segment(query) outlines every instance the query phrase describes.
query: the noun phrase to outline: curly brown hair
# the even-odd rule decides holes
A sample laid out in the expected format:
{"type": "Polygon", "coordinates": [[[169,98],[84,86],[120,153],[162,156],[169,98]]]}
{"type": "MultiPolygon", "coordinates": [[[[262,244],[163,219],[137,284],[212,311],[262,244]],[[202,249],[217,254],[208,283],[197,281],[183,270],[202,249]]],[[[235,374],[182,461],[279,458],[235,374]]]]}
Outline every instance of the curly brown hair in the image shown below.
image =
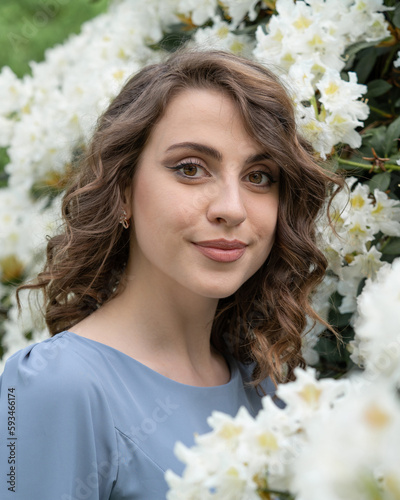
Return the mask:
{"type": "Polygon", "coordinates": [[[41,289],[44,293],[46,322],[52,335],[69,328],[90,314],[118,293],[129,254],[129,231],[124,231],[119,221],[126,188],[130,186],[138,161],[155,124],[159,121],[172,98],[185,89],[217,89],[234,100],[248,134],[266,150],[280,167],[279,206],[275,241],[269,257],[261,268],[231,296],[220,300],[212,328],[211,342],[222,353],[230,352],[237,359],[245,363],[254,362],[253,383],[257,385],[268,376],[279,382],[292,379],[294,367],[305,364],[301,354],[302,335],[308,316],[315,320],[321,320],[310,306],[310,294],[323,277],[327,266],[326,259],[316,245],[315,222],[334,183],[340,187],[340,180],[327,172],[314,161],[308,144],[297,135],[292,101],[276,76],[266,68],[252,61],[221,51],[201,51],[184,49],[176,52],[164,62],[146,67],[130,79],[100,119],[92,140],[64,196],[62,210],[64,223],[62,232],[48,240],[46,265],[35,281],[20,288],[41,289]]]}

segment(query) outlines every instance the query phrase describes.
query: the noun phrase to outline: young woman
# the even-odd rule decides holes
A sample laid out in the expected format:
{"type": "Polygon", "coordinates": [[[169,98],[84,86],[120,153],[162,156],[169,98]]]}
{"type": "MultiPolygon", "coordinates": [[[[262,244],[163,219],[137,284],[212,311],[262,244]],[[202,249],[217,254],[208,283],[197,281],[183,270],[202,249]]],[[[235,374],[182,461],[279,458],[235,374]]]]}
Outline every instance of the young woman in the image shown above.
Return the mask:
{"type": "Polygon", "coordinates": [[[224,52],[179,51],[163,63],[149,66],[130,79],[102,117],[83,162],[65,195],[63,206],[64,230],[48,242],[47,265],[31,288],[43,290],[46,304],[45,316],[52,338],[12,355],[1,378],[0,435],[1,498],[26,500],[165,499],[167,488],[163,474],[168,468],[180,473],[183,467],[172,453],[176,440],[191,445],[194,434],[209,431],[206,420],[214,409],[234,415],[243,404],[255,415],[260,408],[262,394],[274,395],[274,382],[292,379],[294,367],[303,364],[300,348],[307,315],[317,318],[309,305],[310,292],[322,278],[327,263],[315,243],[315,220],[325,201],[331,179],[313,161],[308,148],[296,133],[292,103],[276,77],[260,65],[224,52]]]}

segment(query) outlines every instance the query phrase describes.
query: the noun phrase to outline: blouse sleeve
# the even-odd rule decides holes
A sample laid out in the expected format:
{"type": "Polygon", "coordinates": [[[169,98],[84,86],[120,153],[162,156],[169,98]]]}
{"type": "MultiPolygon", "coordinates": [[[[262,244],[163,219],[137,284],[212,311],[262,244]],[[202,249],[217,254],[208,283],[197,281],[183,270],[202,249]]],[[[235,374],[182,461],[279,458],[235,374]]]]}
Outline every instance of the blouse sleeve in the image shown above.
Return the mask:
{"type": "Polygon", "coordinates": [[[61,340],[55,337],[18,352],[8,360],[0,381],[0,499],[5,500],[109,500],[117,476],[118,464],[117,445],[112,415],[97,374],[90,370],[78,353],[64,349],[61,340]]]}

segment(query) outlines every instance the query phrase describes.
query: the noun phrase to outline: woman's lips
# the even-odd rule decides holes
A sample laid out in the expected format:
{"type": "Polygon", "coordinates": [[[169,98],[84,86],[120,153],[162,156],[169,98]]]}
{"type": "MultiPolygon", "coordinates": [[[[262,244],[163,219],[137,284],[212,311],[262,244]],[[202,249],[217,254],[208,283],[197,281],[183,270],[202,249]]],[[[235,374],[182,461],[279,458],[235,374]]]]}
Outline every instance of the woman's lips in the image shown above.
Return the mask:
{"type": "Polygon", "coordinates": [[[219,239],[217,240],[211,240],[196,242],[194,244],[197,249],[204,255],[212,260],[219,262],[225,262],[227,263],[237,261],[245,252],[248,245],[238,240],[231,240],[219,239]]]}

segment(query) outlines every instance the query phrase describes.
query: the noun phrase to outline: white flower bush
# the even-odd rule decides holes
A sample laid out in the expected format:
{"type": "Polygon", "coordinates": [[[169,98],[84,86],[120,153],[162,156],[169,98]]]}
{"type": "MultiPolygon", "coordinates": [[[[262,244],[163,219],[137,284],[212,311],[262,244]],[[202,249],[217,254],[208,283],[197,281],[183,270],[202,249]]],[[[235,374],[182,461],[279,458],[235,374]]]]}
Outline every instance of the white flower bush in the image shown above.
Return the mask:
{"type": "Polygon", "coordinates": [[[223,50],[250,57],[254,48],[254,42],[248,35],[240,35],[234,34],[231,30],[231,25],[220,18],[216,16],[217,17],[213,17],[213,25],[210,27],[206,27],[197,31],[193,38],[196,46],[202,48],[207,49],[212,48],[218,50],[223,50]]]}
{"type": "Polygon", "coordinates": [[[324,249],[329,261],[329,267],[341,280],[337,282],[338,290],[343,297],[339,310],[343,313],[356,312],[357,291],[362,279],[367,278],[375,278],[377,271],[386,264],[380,260],[382,254],[379,250],[379,246],[371,245],[378,233],[389,236],[400,237],[400,205],[398,201],[391,199],[382,191],[375,189],[372,195],[368,186],[357,182],[356,177],[348,177],[346,181],[346,188],[334,200],[330,208],[331,216],[335,223],[336,234],[327,229],[327,220],[321,221],[321,245],[324,249]]]}
{"type": "Polygon", "coordinates": [[[285,76],[291,88],[297,82],[297,88],[293,88],[293,97],[296,104],[298,121],[304,136],[310,141],[323,158],[332,151],[333,146],[342,142],[358,148],[361,144],[361,137],[355,130],[369,114],[368,105],[358,99],[367,91],[366,86],[357,84],[357,75],[349,72],[349,81],[342,80],[340,72],[345,66],[343,55],[346,47],[360,41],[371,41],[383,39],[389,34],[383,15],[377,12],[384,10],[382,2],[346,1],[301,1],[294,4],[292,0],[281,0],[276,3],[278,15],[273,16],[266,27],[259,26],[256,33],[257,44],[254,54],[260,62],[287,70],[285,76]],[[319,90],[319,100],[316,96],[315,90],[319,90]]]}

